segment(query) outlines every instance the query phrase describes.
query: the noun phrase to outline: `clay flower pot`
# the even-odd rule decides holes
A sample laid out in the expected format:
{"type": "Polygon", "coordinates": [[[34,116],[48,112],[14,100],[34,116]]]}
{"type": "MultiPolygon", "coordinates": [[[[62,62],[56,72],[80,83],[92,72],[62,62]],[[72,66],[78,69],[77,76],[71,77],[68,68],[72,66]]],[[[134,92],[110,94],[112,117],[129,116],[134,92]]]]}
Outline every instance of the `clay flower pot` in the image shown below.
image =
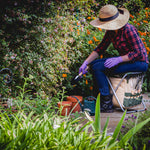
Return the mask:
{"type": "Polygon", "coordinates": [[[67,97],[67,101],[69,101],[72,102],[72,106],[71,109],[72,109],[72,113],[79,112],[81,111],[81,107],[80,107],[80,104],[78,102],[76,98],[78,98],[79,101],[80,101],[81,104],[83,103],[83,97],[82,96],[77,96],[75,95],[75,97],[72,96],[69,96],[67,97]],[[75,98],[75,97],[77,97],[75,98]],[[78,104],[77,103],[78,103],[78,104]]]}
{"type": "Polygon", "coordinates": [[[62,116],[66,116],[67,115],[68,116],[71,110],[72,102],[68,101],[61,101],[63,102],[58,102],[57,104],[59,108],[63,107],[60,113],[62,116]]]}

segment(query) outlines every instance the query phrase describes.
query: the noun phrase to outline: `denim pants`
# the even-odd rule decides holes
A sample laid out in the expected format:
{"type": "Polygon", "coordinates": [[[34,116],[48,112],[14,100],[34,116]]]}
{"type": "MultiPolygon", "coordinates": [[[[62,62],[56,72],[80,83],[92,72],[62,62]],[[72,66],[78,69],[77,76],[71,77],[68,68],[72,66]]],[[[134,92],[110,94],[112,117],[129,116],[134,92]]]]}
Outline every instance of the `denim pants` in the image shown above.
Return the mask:
{"type": "Polygon", "coordinates": [[[104,66],[104,62],[105,62],[107,58],[102,58],[104,59],[100,59],[94,60],[94,61],[90,63],[92,70],[93,73],[97,83],[98,88],[100,93],[105,96],[110,94],[109,90],[109,86],[106,76],[108,74],[113,75],[129,72],[146,72],[148,68],[148,64],[145,62],[139,61],[133,62],[129,62],[121,63],[118,65],[114,67],[109,69],[104,66]]]}

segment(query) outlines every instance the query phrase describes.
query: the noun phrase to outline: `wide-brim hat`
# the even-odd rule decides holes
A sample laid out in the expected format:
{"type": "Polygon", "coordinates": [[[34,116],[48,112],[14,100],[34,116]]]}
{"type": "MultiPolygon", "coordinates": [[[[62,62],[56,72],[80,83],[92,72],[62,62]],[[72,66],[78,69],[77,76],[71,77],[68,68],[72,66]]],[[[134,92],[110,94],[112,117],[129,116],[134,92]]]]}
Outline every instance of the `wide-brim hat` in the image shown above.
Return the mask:
{"type": "Polygon", "coordinates": [[[92,26],[107,30],[116,30],[121,28],[128,22],[130,15],[129,11],[127,9],[123,8],[118,8],[113,5],[109,5],[111,4],[107,5],[106,5],[101,8],[99,12],[99,18],[96,19],[90,22],[90,23],[92,26]]]}

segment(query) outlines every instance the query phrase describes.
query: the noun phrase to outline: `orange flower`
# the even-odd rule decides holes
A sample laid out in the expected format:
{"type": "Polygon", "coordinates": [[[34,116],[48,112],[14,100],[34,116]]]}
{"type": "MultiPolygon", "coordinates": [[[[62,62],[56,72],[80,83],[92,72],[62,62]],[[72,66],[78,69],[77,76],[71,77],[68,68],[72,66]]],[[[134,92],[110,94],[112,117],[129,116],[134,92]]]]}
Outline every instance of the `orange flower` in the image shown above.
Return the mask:
{"type": "Polygon", "coordinates": [[[80,35],[79,29],[77,29],[77,34],[80,35]]]}
{"type": "Polygon", "coordinates": [[[91,17],[86,18],[89,19],[91,19],[91,17]]]}
{"type": "Polygon", "coordinates": [[[90,35],[90,32],[87,28],[87,34],[90,35]]]}
{"type": "Polygon", "coordinates": [[[144,32],[143,35],[146,36],[146,32],[144,32]]]}
{"type": "Polygon", "coordinates": [[[148,18],[148,12],[145,12],[146,18],[148,18]]]}
{"type": "Polygon", "coordinates": [[[95,42],[100,41],[96,39],[97,38],[93,36],[93,38],[95,42]]]}
{"type": "Polygon", "coordinates": [[[147,51],[147,55],[149,55],[149,51],[147,51]]]}
{"type": "Polygon", "coordinates": [[[137,23],[138,26],[140,26],[140,23],[137,23]]]}
{"type": "Polygon", "coordinates": [[[148,47],[146,47],[146,49],[149,53],[150,52],[150,48],[148,47]]]}
{"type": "Polygon", "coordinates": [[[88,87],[91,89],[89,90],[93,90],[93,87],[92,86],[88,87]]]}
{"type": "Polygon", "coordinates": [[[88,44],[92,44],[93,43],[91,39],[89,42],[88,40],[88,44]]]}
{"type": "Polygon", "coordinates": [[[85,77],[86,77],[86,74],[82,75],[85,77]]]}
{"type": "Polygon", "coordinates": [[[87,86],[88,82],[87,79],[85,83],[87,86]]]}
{"type": "Polygon", "coordinates": [[[96,19],[94,16],[93,19],[96,19]]]}
{"type": "Polygon", "coordinates": [[[104,58],[103,57],[103,55],[100,55],[100,59],[104,58]]]}
{"type": "Polygon", "coordinates": [[[130,16],[133,20],[134,16],[130,14],[130,16]]]}
{"type": "Polygon", "coordinates": [[[62,77],[65,78],[67,77],[67,74],[62,74],[62,77]]]}
{"type": "Polygon", "coordinates": [[[143,42],[146,47],[147,45],[147,43],[145,42],[143,42]]]}
{"type": "Polygon", "coordinates": [[[102,31],[102,29],[100,28],[97,29],[100,31],[102,31]]]}
{"type": "Polygon", "coordinates": [[[144,40],[146,39],[142,38],[141,37],[142,41],[146,41],[144,40]]]}
{"type": "Polygon", "coordinates": [[[78,26],[81,24],[77,23],[77,27],[78,26]]]}
{"type": "Polygon", "coordinates": [[[132,21],[135,23],[137,23],[137,21],[132,21]]]}
{"type": "Polygon", "coordinates": [[[143,21],[144,23],[148,23],[148,21],[144,20],[143,21]]]}
{"type": "Polygon", "coordinates": [[[148,10],[148,8],[145,8],[145,10],[148,10]]]}

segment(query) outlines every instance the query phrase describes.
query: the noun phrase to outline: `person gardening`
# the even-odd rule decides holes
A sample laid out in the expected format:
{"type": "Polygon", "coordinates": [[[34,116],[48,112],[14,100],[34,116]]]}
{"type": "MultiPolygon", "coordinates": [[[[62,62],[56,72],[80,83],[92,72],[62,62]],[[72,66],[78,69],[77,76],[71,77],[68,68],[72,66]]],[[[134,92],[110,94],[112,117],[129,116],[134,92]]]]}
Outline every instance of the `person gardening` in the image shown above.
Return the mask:
{"type": "Polygon", "coordinates": [[[128,23],[129,18],[130,14],[128,10],[124,8],[118,8],[113,5],[105,5],[100,9],[99,14],[99,18],[96,19],[90,22],[91,25],[98,28],[105,29],[106,31],[104,36],[101,42],[92,52],[83,63],[79,69],[79,73],[83,72],[83,74],[87,73],[86,69],[87,65],[90,65],[95,78],[97,82],[98,89],[101,94],[101,102],[100,106],[101,108],[101,112],[113,112],[113,110],[112,95],[110,94],[108,82],[106,77],[107,73],[115,74],[119,74],[129,72],[146,72],[148,68],[148,62],[149,64],[147,53],[143,43],[138,33],[136,28],[132,25],[128,23]],[[114,47],[118,52],[120,56],[108,58],[96,59],[99,55],[103,54],[110,44],[111,43],[112,43],[114,47]]]}

